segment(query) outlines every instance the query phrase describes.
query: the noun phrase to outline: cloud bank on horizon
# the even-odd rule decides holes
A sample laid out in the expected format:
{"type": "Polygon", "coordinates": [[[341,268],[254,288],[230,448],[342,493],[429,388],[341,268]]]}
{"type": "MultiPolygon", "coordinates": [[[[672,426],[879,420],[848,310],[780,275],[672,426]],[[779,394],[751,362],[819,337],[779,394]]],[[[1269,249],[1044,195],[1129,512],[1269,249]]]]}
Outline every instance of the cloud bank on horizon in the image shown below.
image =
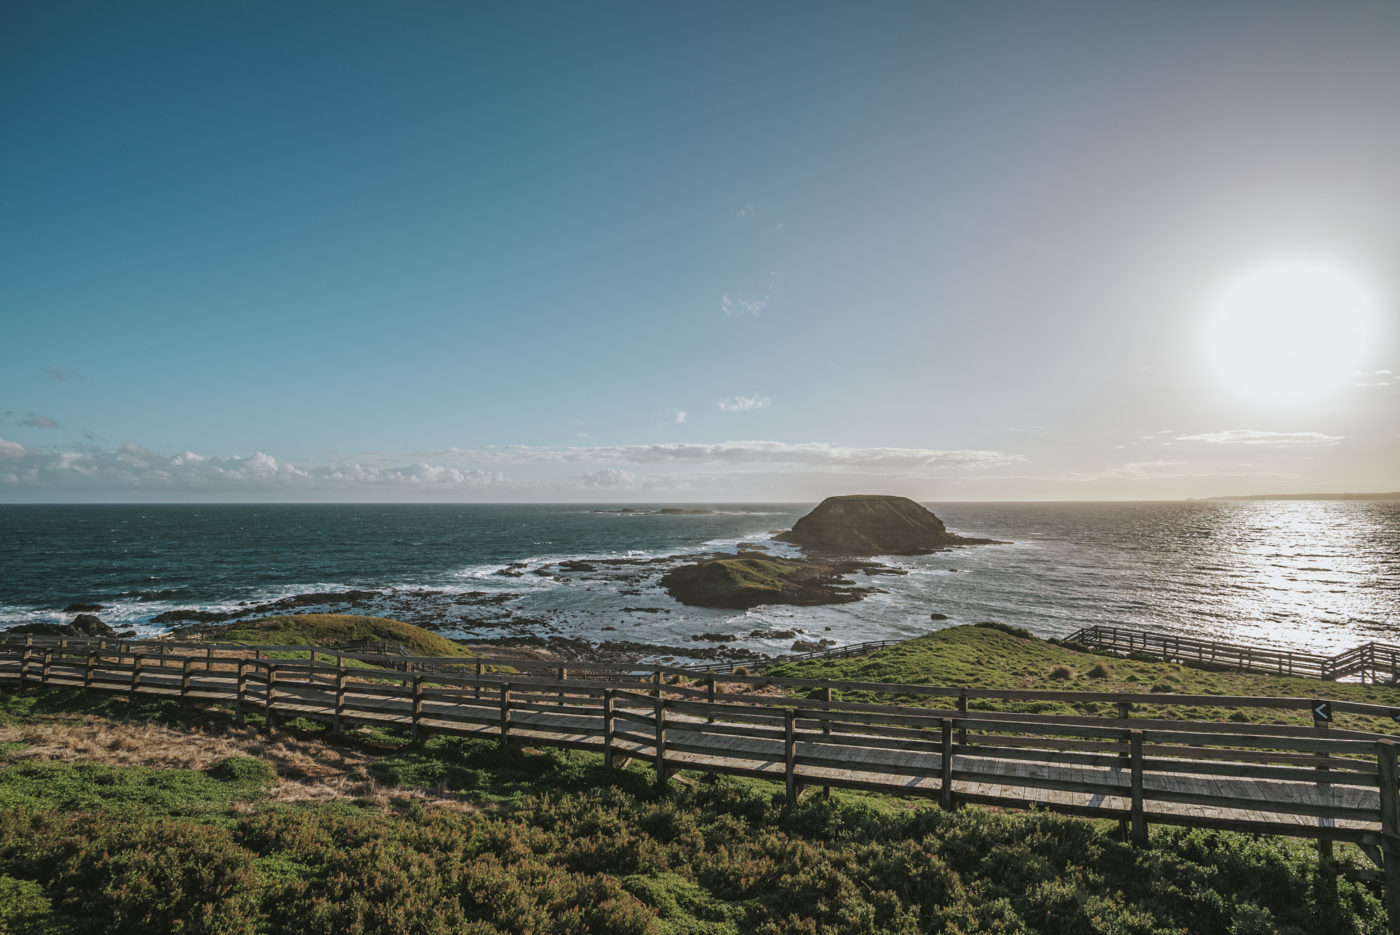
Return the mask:
{"type": "Polygon", "coordinates": [[[1009,3],[959,6],[902,0],[881,4],[581,4],[337,5],[332,31],[309,4],[92,4],[76,17],[61,4],[16,0],[0,36],[11,92],[0,98],[0,179],[8,223],[0,226],[0,500],[378,500],[806,501],[860,490],[935,499],[1157,499],[1234,494],[1400,490],[1400,280],[1400,120],[1400,5],[1285,0],[1215,4],[1009,3]]]}
{"type": "MultiPolygon", "coordinates": [[[[362,499],[411,502],[449,500],[584,501],[670,498],[720,501],[810,499],[855,490],[902,493],[927,500],[982,496],[1005,500],[1026,483],[1038,484],[1054,497],[1082,498],[1091,485],[1125,482],[1124,497],[1140,482],[1213,483],[1264,476],[1286,481],[1300,479],[1285,471],[1271,471],[1256,462],[1171,459],[1117,463],[1092,471],[1037,475],[1027,455],[997,451],[843,447],[824,443],[744,441],[551,448],[517,445],[418,453],[415,460],[383,453],[325,463],[296,463],[259,451],[246,456],[204,456],[188,450],[169,456],[138,445],[33,448],[0,437],[0,500],[73,501],[143,500],[338,501],[362,499]],[[538,467],[564,466],[564,470],[539,474],[538,467]],[[734,494],[757,490],[759,497],[734,494]]],[[[1201,440],[1210,445],[1287,447],[1261,440],[1287,434],[1231,429],[1194,438],[1162,432],[1158,442],[1164,449],[1179,441],[1201,440]]],[[[1296,444],[1316,445],[1311,433],[1290,433],[1303,437],[1296,444]]]]}

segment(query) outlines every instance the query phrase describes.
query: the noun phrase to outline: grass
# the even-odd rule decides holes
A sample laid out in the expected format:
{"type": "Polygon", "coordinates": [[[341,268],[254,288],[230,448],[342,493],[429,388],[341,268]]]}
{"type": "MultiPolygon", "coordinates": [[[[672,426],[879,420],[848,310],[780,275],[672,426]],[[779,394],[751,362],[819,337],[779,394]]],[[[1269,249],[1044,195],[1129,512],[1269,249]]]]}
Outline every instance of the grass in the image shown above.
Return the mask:
{"type": "MultiPolygon", "coordinates": [[[[1140,715],[1211,720],[1230,720],[1240,709],[1222,705],[1176,705],[1151,695],[1162,694],[1233,695],[1339,699],[1400,707],[1400,689],[1392,686],[1351,683],[1213,669],[1173,663],[1105,656],[1016,633],[1009,628],[982,624],[948,628],[860,658],[812,660],[780,664],[766,671],[773,676],[1004,689],[1020,689],[1144,694],[1140,715]]],[[[1060,702],[996,702],[974,699],[972,707],[1063,713],[1084,712],[1084,707],[1060,702]]],[[[1245,708],[1243,714],[1250,722],[1311,724],[1311,717],[1303,710],[1245,708]]],[[[1335,725],[1394,734],[1398,727],[1391,719],[1339,713],[1335,725]]],[[[852,701],[889,701],[891,696],[861,691],[841,691],[835,697],[852,701]]],[[[944,706],[948,700],[901,694],[899,703],[944,706]]]]}
{"type": "Polygon", "coordinates": [[[758,591],[777,593],[782,592],[788,585],[787,577],[800,570],[798,566],[774,558],[744,558],[719,559],[703,563],[699,566],[698,572],[708,592],[716,596],[736,596],[758,591]]]}
{"type": "Polygon", "coordinates": [[[4,759],[0,764],[0,932],[361,933],[755,933],[1074,932],[1089,935],[1165,935],[1169,933],[1369,933],[1385,931],[1382,905],[1366,887],[1317,875],[1315,851],[1303,843],[1215,832],[1153,829],[1151,847],[1134,849],[1119,841],[1115,824],[968,808],[949,813],[921,801],[845,792],[788,805],[774,783],[710,776],[658,793],[645,766],[606,771],[596,754],[514,747],[441,737],[417,745],[386,729],[358,732],[337,745],[315,736],[253,735],[199,703],[186,709],[190,726],[169,723],[168,711],[133,704],[123,720],[114,704],[100,704],[100,716],[42,700],[35,702],[2,694],[4,759]],[[338,797],[320,802],[292,801],[278,794],[289,773],[333,762],[339,772],[367,775],[338,797]],[[299,748],[299,759],[274,754],[278,744],[299,748]],[[164,765],[137,765],[143,751],[164,765]],[[107,732],[102,743],[81,731],[107,732]],[[69,761],[50,755],[67,746],[69,761]]]}
{"type": "Polygon", "coordinates": [[[255,645],[312,645],[329,649],[344,648],[360,642],[381,642],[402,644],[411,655],[470,657],[474,655],[469,649],[439,635],[412,625],[386,618],[338,614],[301,614],[273,617],[212,627],[199,628],[196,632],[206,639],[255,645]]]}

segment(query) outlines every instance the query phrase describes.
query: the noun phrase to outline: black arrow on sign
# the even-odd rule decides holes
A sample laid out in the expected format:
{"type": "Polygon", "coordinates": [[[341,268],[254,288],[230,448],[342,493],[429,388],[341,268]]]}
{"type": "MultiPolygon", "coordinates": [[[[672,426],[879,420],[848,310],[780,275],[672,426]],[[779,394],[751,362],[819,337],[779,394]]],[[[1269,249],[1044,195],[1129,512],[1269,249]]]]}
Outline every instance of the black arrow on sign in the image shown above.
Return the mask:
{"type": "Polygon", "coordinates": [[[1315,720],[1328,721],[1332,720],[1332,711],[1330,702],[1327,701],[1313,702],[1312,712],[1315,720]]]}

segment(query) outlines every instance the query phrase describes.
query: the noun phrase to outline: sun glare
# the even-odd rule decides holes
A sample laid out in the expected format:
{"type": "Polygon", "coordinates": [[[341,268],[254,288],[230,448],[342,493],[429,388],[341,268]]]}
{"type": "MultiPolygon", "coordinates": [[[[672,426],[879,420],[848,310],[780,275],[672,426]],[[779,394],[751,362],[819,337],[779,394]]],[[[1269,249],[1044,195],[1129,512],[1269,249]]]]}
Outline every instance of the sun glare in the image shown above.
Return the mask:
{"type": "Polygon", "coordinates": [[[1228,284],[1214,306],[1207,336],[1208,351],[1225,379],[1245,394],[1261,399],[1287,401],[1316,396],[1343,383],[1361,365],[1374,316],[1374,301],[1364,283],[1345,270],[1324,263],[1296,261],[1255,269],[1228,284]]]}

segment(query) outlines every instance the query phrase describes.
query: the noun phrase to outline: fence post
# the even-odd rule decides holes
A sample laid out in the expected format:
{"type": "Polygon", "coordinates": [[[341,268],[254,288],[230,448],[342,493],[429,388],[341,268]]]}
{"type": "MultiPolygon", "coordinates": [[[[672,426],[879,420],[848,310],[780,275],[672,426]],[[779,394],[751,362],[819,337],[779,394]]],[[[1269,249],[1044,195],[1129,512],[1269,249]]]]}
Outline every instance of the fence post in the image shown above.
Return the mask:
{"type": "Polygon", "coordinates": [[[1381,843],[1384,883],[1384,902],[1392,935],[1400,935],[1400,793],[1397,789],[1397,775],[1396,744],[1391,741],[1378,741],[1377,747],[1381,829],[1381,843]]]}
{"type": "MultiPolygon", "coordinates": [[[[716,682],[714,674],[712,673],[707,676],[707,703],[712,706],[716,703],[716,682]]],[[[713,723],[715,720],[713,709],[707,713],[707,723],[713,723]]]]}
{"type": "Polygon", "coordinates": [[[476,680],[474,688],[474,700],[480,700],[481,696],[481,681],[483,674],[483,663],[479,661],[475,663],[475,676],[476,680]]]}
{"type": "MultiPolygon", "coordinates": [[[[960,690],[958,702],[958,708],[960,716],[965,718],[968,714],[968,689],[964,685],[960,690]]],[[[968,743],[967,736],[967,731],[965,727],[960,727],[958,733],[957,743],[964,746],[968,743]]]]}
{"type": "Polygon", "coordinates": [[[53,654],[53,648],[45,648],[41,668],[40,682],[42,686],[48,681],[53,654]]]}
{"type": "Polygon", "coordinates": [[[940,806],[946,810],[952,810],[954,806],[953,800],[952,781],[953,762],[952,721],[946,718],[941,720],[940,775],[941,773],[940,806]]]}
{"type": "Polygon", "coordinates": [[[659,789],[665,788],[666,782],[665,750],[666,744],[666,712],[665,701],[658,696],[655,700],[654,716],[655,724],[655,758],[656,784],[659,789]]]}
{"type": "Polygon", "coordinates": [[[245,659],[240,657],[237,661],[235,700],[235,719],[239,725],[243,725],[245,721],[245,702],[246,688],[245,659]]]}
{"type": "Polygon", "coordinates": [[[83,686],[86,689],[91,688],[94,678],[94,671],[96,664],[96,652],[89,651],[85,668],[83,686]]]}
{"type": "Polygon", "coordinates": [[[662,676],[660,669],[655,669],[652,675],[653,697],[660,699],[661,692],[662,676]]]}
{"type": "MultiPolygon", "coordinates": [[[[1320,763],[1318,767],[1319,777],[1317,788],[1324,798],[1330,798],[1332,786],[1328,780],[1328,768],[1327,763],[1329,756],[1328,751],[1324,750],[1317,753],[1320,763]]],[[[1324,872],[1332,872],[1333,844],[1330,839],[1319,838],[1317,842],[1319,861],[1324,872]]],[[[1329,727],[1328,721],[1317,717],[1314,711],[1314,729],[1325,730],[1329,727]]],[[[1328,818],[1318,818],[1319,827],[1335,827],[1335,819],[1328,818]]]]}
{"type": "Polygon", "coordinates": [[[558,678],[561,683],[558,694],[558,706],[562,708],[565,704],[565,687],[563,683],[567,677],[567,668],[561,666],[558,670],[558,678]]]}
{"type": "Polygon", "coordinates": [[[1143,761],[1143,731],[1133,729],[1130,733],[1131,786],[1131,840],[1134,845],[1145,845],[1148,840],[1148,835],[1144,804],[1143,761]]]}
{"type": "Polygon", "coordinates": [[[412,686],[413,690],[412,707],[412,721],[411,740],[415,743],[419,741],[421,732],[421,719],[423,698],[422,691],[422,674],[414,675],[412,686]]]}
{"type": "Polygon", "coordinates": [[[340,734],[343,729],[342,725],[346,702],[345,697],[346,692],[345,688],[347,675],[345,668],[342,666],[337,668],[336,681],[335,706],[332,729],[333,734],[340,734]]]}
{"type": "Polygon", "coordinates": [[[183,661],[182,667],[181,686],[180,694],[183,699],[188,697],[190,689],[190,660],[187,656],[183,661]]]}
{"type": "Polygon", "coordinates": [[[614,765],[614,756],[613,745],[615,725],[614,712],[615,703],[614,690],[606,689],[603,696],[603,729],[604,763],[606,768],[611,769],[614,765]]]}
{"type": "Polygon", "coordinates": [[[277,668],[275,663],[269,662],[267,665],[266,688],[264,702],[264,713],[267,729],[271,730],[274,725],[274,717],[273,708],[277,668]]]}
{"type": "MultiPolygon", "coordinates": [[[[832,732],[830,723],[831,713],[830,706],[833,701],[833,690],[830,684],[824,687],[823,697],[827,707],[824,712],[825,716],[823,720],[822,733],[827,736],[830,736],[832,732]]],[[[831,787],[824,784],[822,792],[824,800],[830,800],[831,796],[831,787]]]]}
{"type": "Polygon", "coordinates": [[[790,803],[795,803],[797,799],[795,772],[795,725],[796,711],[789,709],[784,712],[784,744],[785,784],[786,800],[790,803]]]}
{"type": "Polygon", "coordinates": [[[22,692],[26,687],[32,651],[31,645],[32,637],[26,639],[26,643],[21,656],[21,661],[19,675],[19,684],[22,692]]]}
{"type": "Polygon", "coordinates": [[[509,735],[511,716],[510,703],[511,683],[502,683],[500,690],[500,745],[503,749],[509,747],[509,735]]]}
{"type": "MultiPolygon", "coordinates": [[[[1118,717],[1126,722],[1131,718],[1132,702],[1117,702],[1118,717]]],[[[1131,744],[1131,732],[1129,732],[1127,738],[1129,741],[1129,747],[1123,750],[1119,757],[1124,765],[1129,765],[1131,758],[1130,750],[1131,744]]]]}
{"type": "Polygon", "coordinates": [[[132,675],[130,689],[130,694],[133,699],[139,690],[139,686],[142,673],[143,661],[143,657],[139,654],[133,654],[132,675]]]}

